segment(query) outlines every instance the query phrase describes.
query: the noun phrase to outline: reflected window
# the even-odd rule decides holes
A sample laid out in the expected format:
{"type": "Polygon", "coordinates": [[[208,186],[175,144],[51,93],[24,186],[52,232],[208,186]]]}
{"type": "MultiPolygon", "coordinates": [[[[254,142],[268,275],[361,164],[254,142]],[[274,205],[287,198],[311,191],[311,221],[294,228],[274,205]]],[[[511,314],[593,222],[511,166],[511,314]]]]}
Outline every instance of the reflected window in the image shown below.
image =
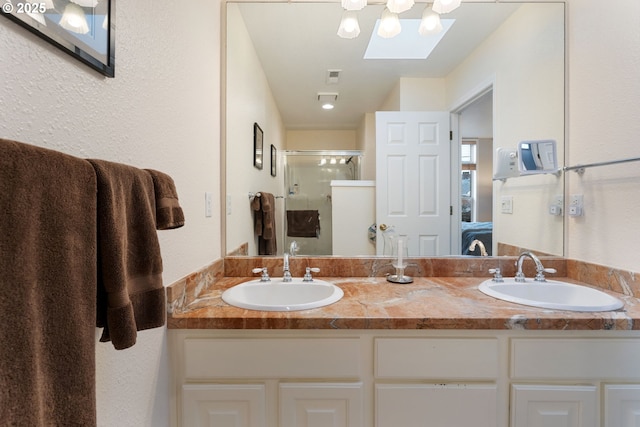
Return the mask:
{"type": "Polygon", "coordinates": [[[476,182],[476,142],[462,140],[460,153],[461,157],[461,220],[464,222],[472,222],[475,218],[476,182]]]}

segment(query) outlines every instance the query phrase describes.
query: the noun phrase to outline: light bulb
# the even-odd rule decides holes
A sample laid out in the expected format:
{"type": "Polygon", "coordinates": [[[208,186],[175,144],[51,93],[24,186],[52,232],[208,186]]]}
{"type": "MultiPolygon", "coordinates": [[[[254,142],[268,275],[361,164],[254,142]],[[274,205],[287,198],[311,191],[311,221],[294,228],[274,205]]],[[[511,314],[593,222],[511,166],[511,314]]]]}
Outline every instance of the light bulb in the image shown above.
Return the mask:
{"type": "Polygon", "coordinates": [[[351,11],[344,11],[337,34],[339,37],[349,39],[357,37],[360,33],[360,29],[356,14],[355,12],[351,11]]]}
{"type": "Polygon", "coordinates": [[[397,35],[401,32],[401,25],[397,14],[392,12],[387,8],[385,8],[382,15],[378,29],[377,35],[383,38],[391,38],[397,35]]]}
{"type": "Polygon", "coordinates": [[[420,35],[425,36],[439,33],[443,29],[439,14],[436,13],[428,7],[426,7],[423,13],[421,22],[418,30],[420,35]]]}

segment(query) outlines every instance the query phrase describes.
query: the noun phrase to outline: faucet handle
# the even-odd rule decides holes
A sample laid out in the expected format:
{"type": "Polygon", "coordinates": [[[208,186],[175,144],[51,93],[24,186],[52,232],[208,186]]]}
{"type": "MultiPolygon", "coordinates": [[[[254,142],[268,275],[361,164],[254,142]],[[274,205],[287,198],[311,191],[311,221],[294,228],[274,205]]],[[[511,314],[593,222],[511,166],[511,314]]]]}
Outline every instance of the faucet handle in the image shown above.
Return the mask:
{"type": "Polygon", "coordinates": [[[252,273],[256,274],[258,273],[262,273],[261,276],[260,281],[263,282],[269,282],[270,280],[270,278],[268,274],[267,267],[259,267],[261,268],[256,268],[252,269],[252,273]]]}
{"type": "Polygon", "coordinates": [[[492,268],[488,270],[488,272],[494,275],[493,281],[496,282],[504,282],[503,277],[501,273],[501,269],[499,268],[492,268]]]}
{"type": "Polygon", "coordinates": [[[557,272],[557,270],[553,268],[542,268],[542,269],[538,271],[536,275],[534,280],[538,282],[545,282],[546,280],[544,273],[550,273],[552,274],[557,272]]]}
{"type": "Polygon", "coordinates": [[[313,281],[313,276],[312,278],[311,272],[316,273],[320,272],[320,270],[319,268],[311,267],[306,267],[306,272],[303,278],[303,282],[309,282],[313,281]]]}

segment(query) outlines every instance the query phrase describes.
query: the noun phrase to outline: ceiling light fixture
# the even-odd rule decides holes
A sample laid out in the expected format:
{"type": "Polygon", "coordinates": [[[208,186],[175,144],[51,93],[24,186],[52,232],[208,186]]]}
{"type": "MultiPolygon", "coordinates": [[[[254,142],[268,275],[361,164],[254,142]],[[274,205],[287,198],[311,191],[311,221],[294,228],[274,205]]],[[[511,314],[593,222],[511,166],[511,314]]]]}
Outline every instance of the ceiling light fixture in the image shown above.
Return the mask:
{"type": "Polygon", "coordinates": [[[350,11],[354,11],[363,9],[367,4],[367,0],[342,0],[341,3],[342,7],[346,10],[350,11]]]}
{"type": "Polygon", "coordinates": [[[386,7],[393,13],[399,14],[408,10],[411,9],[414,4],[414,0],[387,0],[386,7]]]}
{"type": "Polygon", "coordinates": [[[321,103],[322,108],[326,110],[330,110],[334,108],[335,105],[334,105],[337,100],[338,94],[339,93],[318,93],[317,96],[318,101],[321,103]]]}
{"type": "Polygon", "coordinates": [[[440,19],[440,15],[436,13],[427,5],[424,10],[422,16],[421,22],[418,31],[420,35],[425,36],[436,34],[442,31],[443,27],[440,19]]]}
{"type": "Polygon", "coordinates": [[[340,38],[351,39],[357,37],[360,33],[360,29],[356,14],[354,11],[347,10],[343,12],[342,18],[337,32],[337,34],[340,38]]]}
{"type": "Polygon", "coordinates": [[[386,6],[382,14],[379,24],[377,33],[379,37],[386,38],[391,38],[397,35],[401,32],[401,25],[397,13],[392,13],[386,6]]]}
{"type": "Polygon", "coordinates": [[[459,7],[461,3],[461,0],[435,0],[433,6],[433,11],[437,13],[442,14],[448,13],[459,7]]]}
{"type": "Polygon", "coordinates": [[[79,34],[85,34],[89,32],[89,28],[84,11],[80,6],[74,3],[68,3],[65,8],[61,19],[58,25],[67,30],[79,34]]]}

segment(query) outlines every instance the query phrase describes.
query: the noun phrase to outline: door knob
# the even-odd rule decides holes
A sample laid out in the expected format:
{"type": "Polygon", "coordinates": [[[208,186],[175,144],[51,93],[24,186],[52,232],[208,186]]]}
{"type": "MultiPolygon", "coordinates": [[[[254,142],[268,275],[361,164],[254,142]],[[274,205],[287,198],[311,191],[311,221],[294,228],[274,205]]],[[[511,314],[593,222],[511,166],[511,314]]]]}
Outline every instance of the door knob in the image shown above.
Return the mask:
{"type": "Polygon", "coordinates": [[[386,224],[381,224],[380,223],[379,228],[381,231],[386,231],[388,227],[386,224]]]}

